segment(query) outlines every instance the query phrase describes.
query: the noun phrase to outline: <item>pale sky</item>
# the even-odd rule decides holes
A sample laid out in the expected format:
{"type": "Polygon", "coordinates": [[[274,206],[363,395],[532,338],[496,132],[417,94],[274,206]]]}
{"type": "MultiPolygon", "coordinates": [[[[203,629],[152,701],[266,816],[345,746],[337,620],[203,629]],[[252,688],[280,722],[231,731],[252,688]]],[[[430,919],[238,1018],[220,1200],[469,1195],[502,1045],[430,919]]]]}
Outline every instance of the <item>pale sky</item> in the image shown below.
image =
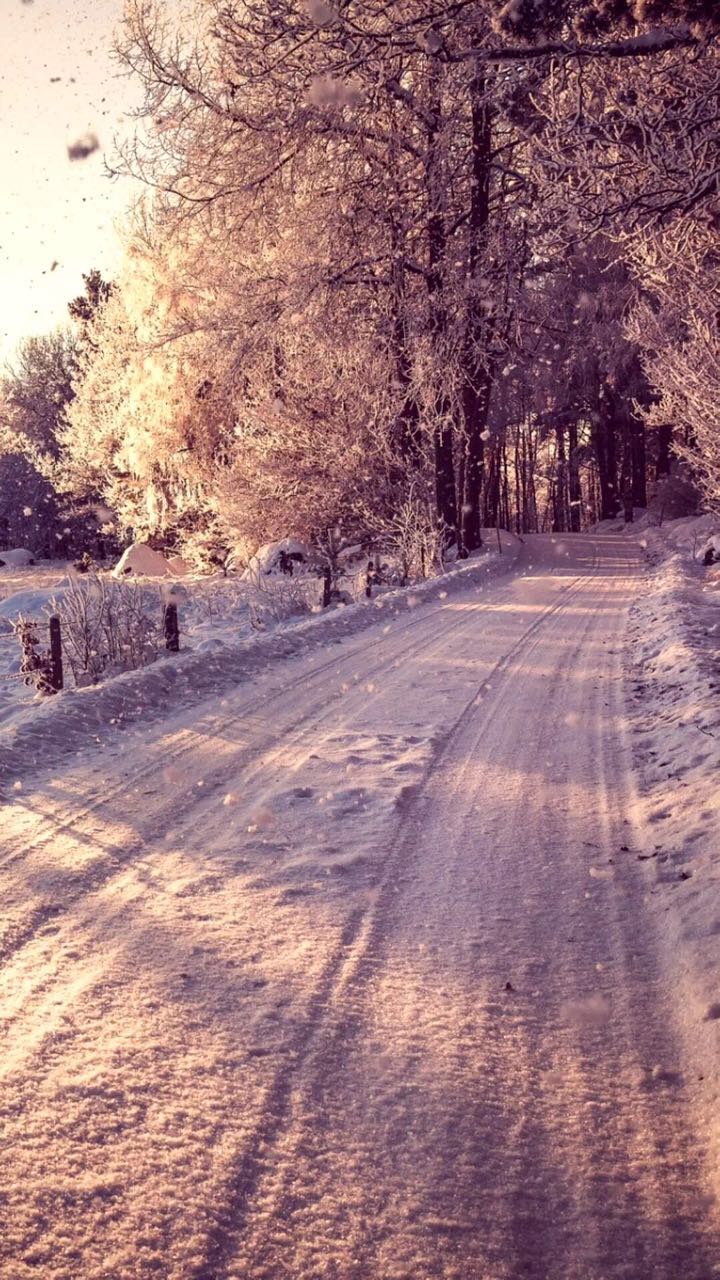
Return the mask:
{"type": "Polygon", "coordinates": [[[113,34],[122,18],[123,0],[0,0],[0,162],[4,185],[0,202],[0,363],[4,363],[23,336],[46,332],[67,319],[67,302],[83,289],[82,273],[96,267],[110,274],[120,259],[120,242],[114,226],[133,199],[134,189],[128,180],[110,180],[104,176],[103,154],[112,159],[114,137],[130,128],[126,113],[137,102],[138,88],[119,76],[111,56],[113,34]],[[70,161],[66,148],[89,131],[96,133],[102,149],[85,160],[70,161]]]}

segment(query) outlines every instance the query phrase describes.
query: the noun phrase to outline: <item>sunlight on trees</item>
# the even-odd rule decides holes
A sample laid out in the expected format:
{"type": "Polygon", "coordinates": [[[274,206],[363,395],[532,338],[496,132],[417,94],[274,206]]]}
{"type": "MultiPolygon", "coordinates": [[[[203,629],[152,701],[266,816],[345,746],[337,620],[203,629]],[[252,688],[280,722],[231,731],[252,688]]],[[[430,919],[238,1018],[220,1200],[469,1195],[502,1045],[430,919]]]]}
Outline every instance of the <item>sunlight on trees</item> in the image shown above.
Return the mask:
{"type": "Polygon", "coordinates": [[[692,0],[562,3],[350,3],[339,5],[196,0],[191,20],[180,22],[160,3],[130,3],[118,53],[145,90],[141,126],[123,164],[145,182],[148,192],[128,223],[126,265],[112,286],[89,275],[86,296],[69,307],[78,333],[71,388],[46,440],[43,413],[21,434],[26,461],[40,448],[52,456],[52,484],[68,501],[108,503],[122,531],[180,548],[200,562],[226,550],[246,559],[259,543],[289,534],[320,542],[330,529],[351,542],[402,524],[415,501],[432,510],[440,540],[466,555],[480,544],[482,527],[571,530],[645,506],[662,478],[682,465],[706,502],[717,502],[717,301],[718,139],[714,108],[719,81],[714,5],[692,0]]]}

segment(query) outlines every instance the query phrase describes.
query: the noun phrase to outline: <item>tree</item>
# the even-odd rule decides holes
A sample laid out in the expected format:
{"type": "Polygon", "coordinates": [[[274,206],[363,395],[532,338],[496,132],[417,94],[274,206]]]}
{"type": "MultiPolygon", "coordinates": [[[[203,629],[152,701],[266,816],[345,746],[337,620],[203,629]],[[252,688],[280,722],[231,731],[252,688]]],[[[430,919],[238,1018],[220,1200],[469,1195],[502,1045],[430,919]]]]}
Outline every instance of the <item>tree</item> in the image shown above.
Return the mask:
{"type": "MultiPolygon", "coordinates": [[[[691,458],[709,496],[713,487],[703,459],[713,447],[702,428],[697,449],[689,423],[710,408],[690,410],[678,391],[682,349],[688,359],[687,378],[696,380],[695,397],[702,383],[701,360],[706,359],[705,386],[714,380],[711,315],[703,316],[689,276],[680,269],[684,253],[696,265],[712,297],[712,256],[704,240],[717,229],[720,185],[720,137],[716,107],[720,81],[715,6],[647,4],[629,12],[637,17],[683,19],[696,45],[692,58],[681,43],[659,49],[646,32],[645,42],[654,52],[640,60],[603,58],[587,61],[563,59],[533,95],[538,110],[531,146],[542,192],[544,253],[576,251],[599,236],[614,246],[613,257],[626,278],[616,297],[625,301],[614,313],[621,343],[629,340],[632,348],[603,394],[603,410],[595,434],[595,447],[613,443],[601,421],[610,413],[622,426],[618,459],[606,452],[602,469],[609,472],[619,461],[626,510],[645,495],[645,425],[654,428],[647,438],[657,477],[668,474],[672,455],[691,458]],[[689,331],[696,335],[692,356],[686,338],[689,331]]],[[[613,335],[606,334],[594,351],[610,351],[613,335]]],[[[607,491],[602,506],[610,509],[607,491]]]]}
{"type": "MultiPolygon", "coordinates": [[[[438,516],[451,540],[459,536],[470,551],[480,543],[483,444],[495,368],[523,259],[516,207],[525,197],[525,177],[511,163],[517,141],[504,105],[507,88],[521,73],[491,70],[475,57],[449,57],[445,42],[492,41],[491,13],[483,6],[460,6],[452,19],[439,4],[431,6],[432,34],[420,37],[416,5],[344,7],[341,14],[318,5],[216,5],[208,1],[197,9],[205,34],[194,48],[185,47],[151,5],[132,8],[123,56],[146,84],[145,113],[156,125],[151,141],[130,158],[135,171],[156,190],[156,205],[167,225],[194,224],[207,240],[222,232],[226,254],[230,228],[256,226],[258,256],[299,216],[311,222],[295,240],[310,256],[285,258],[286,275],[266,282],[278,309],[292,305],[295,314],[321,302],[331,311],[340,292],[354,313],[360,296],[382,344],[394,350],[399,452],[411,466],[433,468],[438,516]]],[[[257,273],[249,272],[249,288],[257,290],[257,273]]]]}
{"type": "MultiPolygon", "coordinates": [[[[636,348],[620,331],[636,289],[612,242],[624,212],[639,225],[661,212],[659,197],[670,170],[655,146],[636,142],[645,118],[665,126],[674,113],[668,87],[688,53],[711,79],[713,14],[699,3],[524,3],[351,0],[343,4],[198,0],[191,35],[152,0],[130,4],[121,57],[144,84],[147,132],[126,160],[152,192],[135,231],[136,250],[115,297],[105,297],[102,320],[87,319],[83,382],[65,442],[75,484],[106,493],[134,529],[162,538],[206,537],[259,538],[335,520],[384,524],[411,492],[434,493],[438,525],[463,554],[479,545],[483,520],[536,520],[541,497],[556,527],[577,527],[584,483],[587,509],[606,515],[645,496],[644,419],[637,410],[652,399],[636,348]],[[554,306],[570,334],[564,360],[553,353],[558,342],[527,340],[538,325],[550,335],[554,306]],[[518,360],[532,365],[520,389],[504,373],[518,360]],[[551,388],[545,371],[562,367],[564,383],[551,388]],[[645,85],[639,100],[628,91],[633,78],[645,85]],[[591,290],[571,286],[594,272],[591,290]]],[[[711,121],[696,102],[694,139],[710,146],[711,121]]]]}
{"type": "Polygon", "coordinates": [[[111,282],[104,280],[99,270],[93,268],[89,273],[82,275],[85,287],[83,293],[75,297],[68,305],[68,312],[79,330],[81,342],[88,340],[88,329],[92,322],[111,296],[114,287],[111,282]]]}
{"type": "Polygon", "coordinates": [[[65,411],[73,396],[73,379],[77,370],[77,344],[72,332],[59,329],[52,334],[25,339],[19,346],[13,363],[9,365],[2,380],[3,416],[5,424],[27,443],[27,448],[41,454],[57,455],[59,434],[65,411]]]}
{"type": "Polygon", "coordinates": [[[39,554],[52,555],[68,546],[68,527],[50,477],[57,455],[66,412],[73,396],[73,379],[77,365],[77,348],[73,335],[66,329],[51,334],[27,339],[21,343],[0,384],[0,534],[7,545],[22,545],[39,554]]]}
{"type": "Polygon", "coordinates": [[[633,265],[646,290],[628,325],[639,346],[648,377],[658,390],[657,398],[647,411],[647,421],[661,433],[672,422],[674,454],[688,465],[710,509],[720,513],[720,425],[717,406],[720,402],[720,268],[717,251],[717,233],[715,227],[686,216],[671,228],[644,238],[634,245],[633,265]]]}

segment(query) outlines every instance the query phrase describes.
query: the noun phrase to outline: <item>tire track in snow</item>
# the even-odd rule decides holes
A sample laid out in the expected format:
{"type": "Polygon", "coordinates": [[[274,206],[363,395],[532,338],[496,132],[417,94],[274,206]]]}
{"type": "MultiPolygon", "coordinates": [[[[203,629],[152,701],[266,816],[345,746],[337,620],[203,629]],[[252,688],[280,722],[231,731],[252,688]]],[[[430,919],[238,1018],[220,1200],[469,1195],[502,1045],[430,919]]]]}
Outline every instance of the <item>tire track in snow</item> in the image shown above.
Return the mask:
{"type": "MultiPolygon", "coordinates": [[[[6,1033],[18,1019],[29,1016],[31,1007],[28,1003],[34,992],[42,993],[46,1004],[52,989],[64,982],[64,968],[56,967],[50,979],[46,966],[38,962],[31,948],[50,920],[59,917],[68,917],[73,907],[89,895],[106,887],[144,853],[148,833],[137,833],[121,853],[113,853],[111,865],[104,862],[87,872],[78,874],[76,887],[69,892],[67,881],[62,903],[52,903],[34,907],[25,928],[15,930],[0,968],[8,969],[8,965],[28,949],[23,1004],[16,1014],[5,1018],[6,1033]]],[[[257,757],[257,743],[251,743],[224,768],[217,787],[236,780],[240,764],[250,765],[242,779],[243,787],[251,786],[256,776],[262,777],[274,756],[306,738],[309,730],[307,713],[303,713],[292,722],[293,729],[299,727],[291,738],[281,727],[273,736],[279,745],[257,757]]],[[[411,655],[444,649],[449,636],[470,622],[476,624],[485,615],[502,607],[508,592],[504,587],[497,600],[476,605],[471,618],[466,614],[446,628],[391,652],[380,667],[374,665],[361,679],[395,667],[411,655]]],[[[197,806],[197,795],[192,788],[184,809],[195,810],[193,825],[200,828],[203,839],[212,837],[213,826],[224,821],[224,810],[210,798],[201,806],[197,806]]],[[[561,588],[553,604],[531,623],[516,642],[515,647],[522,646],[524,639],[579,590],[587,579],[577,576],[561,588]]],[[[312,721],[313,734],[307,750],[311,754],[318,745],[314,730],[334,713],[332,699],[312,721]]],[[[350,690],[351,704],[346,715],[351,716],[356,712],[358,701],[370,701],[360,685],[350,690]]],[[[32,1038],[27,1041],[35,1060],[44,1052],[42,1041],[32,1038]]],[[[151,818],[153,829],[162,824],[168,813],[163,808],[151,818]]],[[[171,805],[173,824],[178,823],[182,817],[173,801],[171,805]]],[[[358,655],[354,650],[344,659],[354,666],[358,655]]],[[[421,621],[433,623],[438,609],[428,619],[412,621],[413,628],[421,621]]],[[[245,711],[239,716],[228,717],[234,722],[245,716],[245,711]]],[[[91,831],[86,838],[92,844],[93,836],[91,831]]],[[[486,672],[483,683],[492,677],[486,672]]],[[[185,836],[193,831],[186,826],[185,836]]],[[[389,635],[376,643],[390,640],[389,635]]],[[[55,937],[56,948],[61,938],[55,937]]],[[[52,1036],[48,1043],[52,1050],[52,1036]]]]}
{"type": "MultiPolygon", "coordinates": [[[[328,1020],[332,1015],[332,1008],[346,988],[355,981],[364,963],[370,963],[371,952],[384,902],[400,863],[412,853],[412,847],[406,837],[406,829],[415,818],[415,804],[432,777],[441,767],[456,738],[483,698],[486,685],[508,677],[514,661],[527,651],[527,643],[581,591],[593,575],[585,575],[576,578],[562,590],[562,597],[549,606],[526,629],[483,679],[441,741],[422,778],[413,789],[390,843],[390,852],[384,861],[376,885],[373,905],[354,913],[343,934],[341,945],[329,964],[310,1002],[311,1015],[268,1089],[263,1108],[266,1118],[243,1153],[233,1175],[222,1222],[210,1240],[204,1261],[193,1271],[189,1280],[221,1280],[232,1257],[237,1238],[251,1207],[249,1201],[258,1193],[269,1148],[277,1148],[292,1117],[289,1112],[294,1087],[311,1054],[322,1055],[328,1041],[336,1034],[328,1020]]],[[[495,708],[490,706],[481,724],[495,714],[495,708]]]]}
{"type": "MultiPolygon", "coordinates": [[[[0,969],[36,936],[37,932],[52,918],[64,913],[85,895],[101,889],[134,860],[144,846],[140,836],[127,845],[123,855],[115,854],[109,867],[99,866],[93,871],[78,875],[78,892],[65,898],[63,903],[43,903],[32,907],[24,923],[12,924],[0,940],[0,969]]],[[[54,842],[59,835],[74,835],[83,822],[106,809],[112,802],[124,796],[133,785],[147,779],[146,763],[112,788],[106,789],[96,801],[61,817],[48,819],[46,830],[10,854],[0,865],[1,872],[9,870],[33,853],[54,842]]],[[[329,671],[355,656],[342,654],[285,686],[281,692],[262,695],[244,707],[241,712],[212,724],[211,731],[218,736],[238,724],[243,724],[276,700],[284,701],[288,693],[301,687],[305,689],[325,677],[329,671]]],[[[211,774],[213,789],[227,785],[247,764],[254,765],[248,777],[263,773],[276,754],[272,747],[266,747],[261,756],[257,756],[257,743],[252,742],[211,774]]],[[[438,638],[434,635],[393,652],[385,661],[373,666],[361,676],[363,680],[376,678],[400,661],[412,658],[432,647],[438,638]]],[[[277,729],[271,740],[281,753],[305,735],[307,714],[304,710],[295,720],[277,729]]],[[[179,811],[176,798],[153,815],[153,823],[160,824],[171,816],[175,825],[197,805],[197,794],[191,789],[186,795],[184,807],[179,811]]],[[[170,769],[197,751],[197,739],[192,736],[163,752],[163,770],[170,769]]],[[[340,689],[328,697],[324,718],[330,715],[332,705],[348,695],[340,689]]],[[[448,636],[466,623],[462,618],[444,628],[443,634],[448,636]]],[[[440,609],[431,615],[409,622],[403,631],[430,621],[440,609]]],[[[392,637],[383,637],[362,648],[376,648],[392,637]]]]}
{"type": "MultiPolygon", "coordinates": [[[[132,863],[144,846],[144,839],[139,835],[125,846],[124,853],[114,852],[109,865],[102,863],[76,876],[76,890],[64,893],[62,902],[43,902],[32,907],[25,921],[12,924],[0,940],[0,969],[35,938],[38,932],[52,918],[64,915],[85,896],[103,888],[132,863]]],[[[104,794],[97,801],[59,819],[49,819],[46,830],[9,855],[0,866],[0,872],[8,870],[65,834],[74,836],[81,825],[126,793],[132,785],[147,779],[146,763],[104,794]]],[[[306,737],[308,715],[304,709],[293,721],[277,729],[272,738],[274,745],[257,756],[257,743],[252,742],[210,775],[211,791],[228,785],[245,766],[251,766],[246,782],[263,773],[276,756],[306,737]]],[[[285,686],[281,692],[262,695],[237,713],[212,724],[210,728],[217,735],[244,723],[274,700],[284,701],[289,691],[314,685],[339,665],[363,656],[368,649],[376,649],[397,640],[397,636],[388,635],[362,646],[360,650],[342,654],[285,686]]],[[[374,680],[396,665],[435,647],[444,648],[449,638],[468,623],[463,616],[443,627],[442,631],[393,650],[384,661],[371,666],[361,677],[362,681],[374,680]]],[[[176,797],[152,815],[153,824],[161,825],[172,817],[172,825],[178,825],[184,814],[197,806],[197,793],[191,787],[186,793],[184,806],[179,810],[176,797]]],[[[171,768],[197,751],[197,740],[193,738],[162,754],[163,770],[171,768]]],[[[349,695],[339,688],[327,698],[320,722],[329,718],[336,703],[349,695]]],[[[442,608],[405,624],[403,632],[435,621],[442,608]]],[[[560,591],[563,599],[584,578],[575,578],[560,591]]],[[[478,613],[492,613],[498,602],[482,603],[478,607],[478,613]]],[[[542,619],[536,619],[525,634],[529,634],[542,619]]],[[[91,844],[93,836],[86,837],[91,844]]]]}
{"type": "MultiPolygon", "coordinates": [[[[242,711],[228,717],[211,719],[206,731],[220,735],[223,731],[242,723],[275,699],[283,700],[291,693],[321,679],[330,671],[357,656],[362,658],[366,652],[397,640],[397,634],[394,630],[392,634],[361,644],[349,653],[342,653],[294,679],[289,680],[282,690],[262,694],[243,707],[242,711]]],[[[75,825],[123,794],[136,783],[142,782],[146,776],[146,764],[124,776],[118,784],[105,790],[91,803],[67,813],[55,815],[48,821],[46,830],[15,850],[0,862],[0,871],[8,869],[29,852],[47,843],[59,833],[70,832],[75,825]]],[[[366,672],[362,679],[367,679],[379,674],[397,659],[412,657],[435,640],[434,635],[418,644],[413,643],[366,672]]],[[[181,740],[176,747],[164,745],[162,761],[174,764],[197,751],[197,741],[191,737],[189,741],[181,740]]],[[[442,606],[419,618],[406,620],[402,628],[403,633],[433,620],[448,607],[442,606]]],[[[464,624],[464,618],[445,627],[443,635],[449,635],[464,624]]],[[[332,695],[336,701],[343,694],[339,691],[332,695]]],[[[381,625],[382,619],[378,617],[377,626],[381,625]]],[[[491,604],[483,607],[492,610],[491,604]]],[[[207,724],[201,720],[197,724],[207,724]]]]}
{"type": "MultiPolygon", "coordinates": [[[[23,974],[12,970],[14,976],[24,976],[22,1004],[14,1015],[5,1016],[4,1025],[6,1033],[18,1019],[32,1018],[30,996],[41,992],[46,1006],[53,988],[65,982],[65,970],[55,965],[51,976],[44,959],[29,948],[51,920],[60,915],[68,917],[73,907],[90,894],[106,887],[138,858],[142,859],[150,833],[143,831],[124,844],[123,854],[115,853],[109,866],[106,861],[77,876],[74,890],[71,881],[66,881],[63,902],[33,906],[24,928],[15,926],[9,937],[5,958],[7,971],[12,960],[17,960],[25,947],[29,952],[23,974]]],[[[257,743],[252,743],[223,767],[221,777],[215,776],[215,787],[231,780],[236,783],[239,766],[247,765],[242,786],[252,789],[256,777],[261,778],[275,758],[308,735],[308,719],[306,711],[292,721],[292,726],[300,725],[300,731],[289,736],[287,725],[272,733],[277,747],[257,755],[257,743]]],[[[445,638],[467,623],[466,615],[442,631],[392,650],[380,667],[376,664],[362,675],[361,680],[382,670],[393,669],[412,655],[432,653],[444,647],[445,638]]],[[[212,797],[199,806],[197,793],[191,789],[184,808],[193,814],[193,825],[199,827],[203,838],[212,837],[214,827],[224,822],[225,811],[212,797]]],[[[360,683],[347,694],[337,695],[318,713],[313,709],[315,727],[332,717],[334,704],[340,696],[350,701],[348,714],[355,714],[358,703],[372,702],[360,683]]],[[[475,608],[474,618],[500,607],[498,599],[475,608]]],[[[152,815],[152,829],[161,826],[168,815],[166,807],[152,815]]],[[[36,1061],[43,1048],[34,1036],[27,1041],[36,1061]]],[[[173,823],[181,822],[182,816],[174,800],[170,806],[173,823]]],[[[344,656],[345,661],[355,667],[358,655],[354,650],[344,656]]],[[[411,622],[413,630],[421,622],[432,623],[438,610],[433,615],[411,622]]],[[[314,736],[308,749],[311,753],[318,744],[314,736]]],[[[53,941],[57,952],[61,939],[55,935],[53,941]]],[[[86,836],[89,843],[95,838],[91,830],[86,836]]],[[[246,716],[247,708],[240,717],[231,717],[233,721],[246,716]]],[[[302,760],[293,766],[297,770],[303,764],[302,760]]],[[[186,825],[185,835],[193,833],[186,825]]],[[[389,636],[381,639],[386,642],[393,638],[389,636]]],[[[57,1017],[57,1009],[53,1008],[53,1017],[57,1017]]]]}
{"type": "MultiPolygon", "coordinates": [[[[521,1275],[585,1280],[676,1280],[679,1274],[703,1280],[718,1272],[718,1255],[708,1243],[699,1171],[670,1084],[652,1080],[628,1090],[628,1073],[648,1067],[660,1049],[672,1059],[673,1041],[653,987],[639,1007],[637,982],[631,994],[632,965],[614,974],[616,1018],[593,1036],[546,1020],[579,985],[596,988],[595,949],[562,947],[561,934],[590,928],[582,905],[566,921],[563,907],[552,900],[532,909],[528,903],[509,945],[520,942],[520,956],[502,949],[489,963],[497,984],[523,956],[542,956],[556,925],[558,954],[545,1000],[536,1011],[515,993],[504,1020],[494,1019],[483,1034],[484,1086],[500,1092],[478,1102],[483,1180],[466,1188],[472,1209],[465,1224],[451,1193],[456,1184],[454,1171],[430,1173],[440,1243],[419,1226],[418,1257],[399,1260],[391,1275],[476,1276],[515,1280],[521,1275]],[[565,1201],[568,1207],[559,1221],[546,1210],[565,1201]],[[457,1270],[451,1266],[453,1232],[458,1232],[457,1270]],[[472,1204],[481,1188],[489,1203],[472,1204]],[[535,1196],[547,1212],[533,1209],[535,1196]]],[[[369,1213],[354,1230],[353,1216],[332,1220],[332,1202],[344,1201],[343,1176],[353,1176],[352,1125],[343,1105],[350,1100],[359,1110],[358,1125],[371,1101],[342,1083],[360,1055],[353,1048],[364,1029],[361,1011],[408,906],[402,887],[412,862],[423,806],[410,811],[387,862],[376,905],[362,922],[303,1054],[283,1076],[259,1144],[265,1163],[241,1164],[223,1225],[192,1280],[291,1274],[297,1279],[327,1272],[347,1280],[387,1274],[376,1253],[372,1201],[383,1201],[380,1218],[399,1189],[383,1177],[382,1162],[366,1157],[378,1186],[362,1189],[369,1213]],[[237,1250],[246,1224],[256,1229],[237,1250]]],[[[514,681],[504,679],[483,716],[473,719],[464,712],[427,773],[429,782],[454,755],[462,770],[435,787],[454,829],[472,834],[484,796],[482,782],[466,788],[465,775],[492,719],[496,726],[494,744],[512,753],[518,725],[501,713],[514,681]]],[[[612,743],[600,726],[621,719],[621,699],[599,683],[586,713],[596,745],[588,757],[601,759],[597,817],[599,843],[615,853],[624,797],[614,792],[619,770],[609,766],[612,743]],[[605,696],[615,699],[615,717],[602,716],[605,696]]],[[[591,909],[601,949],[622,962],[639,923],[623,896],[606,899],[601,888],[591,909]]],[[[571,688],[577,660],[599,620],[591,615],[563,652],[566,666],[557,670],[544,706],[554,732],[562,722],[563,682],[571,688]]],[[[500,853],[494,873],[510,878],[497,892],[509,909],[528,887],[500,853]]],[[[445,827],[439,835],[452,851],[439,870],[452,878],[459,848],[445,827]]],[[[519,672],[529,669],[543,635],[517,655],[519,672]]],[[[571,846],[554,872],[578,879],[571,846]]],[[[447,908],[454,895],[443,891],[436,874],[432,887],[447,908]]],[[[414,1145],[412,1125],[397,1137],[399,1145],[414,1145]]],[[[395,1006],[386,989],[378,997],[381,1011],[395,1006]]],[[[397,1039],[391,1016],[385,1015],[385,1034],[397,1039]]],[[[403,970],[394,979],[401,996],[405,992],[403,970]]],[[[533,725],[539,751],[545,730],[533,725]]],[[[644,965],[653,957],[647,943],[644,965]]],[[[390,1226],[403,1235],[402,1222],[390,1226]]]]}

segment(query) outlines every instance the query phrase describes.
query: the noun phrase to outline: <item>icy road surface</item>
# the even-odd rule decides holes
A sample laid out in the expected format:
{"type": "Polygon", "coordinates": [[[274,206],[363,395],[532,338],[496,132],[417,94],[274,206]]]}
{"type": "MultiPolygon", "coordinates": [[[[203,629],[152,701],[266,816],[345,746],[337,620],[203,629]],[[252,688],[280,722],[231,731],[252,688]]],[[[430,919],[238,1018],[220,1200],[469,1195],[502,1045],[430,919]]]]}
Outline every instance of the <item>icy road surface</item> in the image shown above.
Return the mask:
{"type": "Polygon", "coordinates": [[[666,960],[644,899],[626,738],[622,662],[627,609],[640,583],[642,552],[624,538],[529,539],[514,576],[463,592],[380,617],[378,627],[306,658],[278,664],[267,677],[140,735],[119,735],[116,747],[16,789],[3,811],[0,966],[2,1184],[0,1188],[0,1273],[4,1280],[316,1280],[709,1280],[720,1268],[703,1141],[675,1019],[666,960]]]}

